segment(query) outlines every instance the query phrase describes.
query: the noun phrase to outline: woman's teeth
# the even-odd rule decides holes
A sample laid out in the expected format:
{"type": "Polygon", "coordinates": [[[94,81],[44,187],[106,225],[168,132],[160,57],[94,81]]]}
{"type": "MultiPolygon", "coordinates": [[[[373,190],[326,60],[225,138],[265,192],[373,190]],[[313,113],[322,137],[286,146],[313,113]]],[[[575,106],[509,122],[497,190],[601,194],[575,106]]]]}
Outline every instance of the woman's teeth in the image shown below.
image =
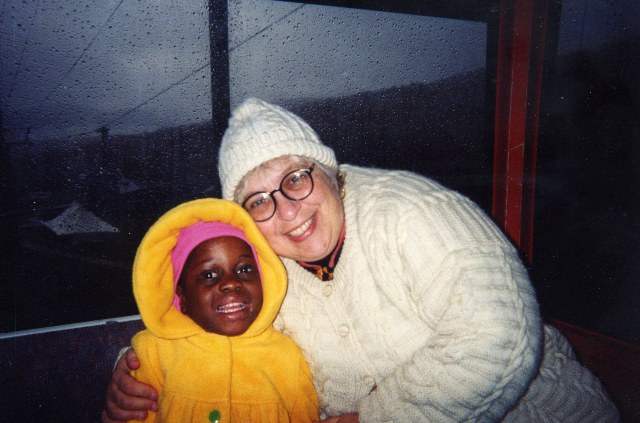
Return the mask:
{"type": "Polygon", "coordinates": [[[287,235],[290,237],[295,237],[300,235],[304,233],[310,226],[313,222],[313,217],[312,217],[302,225],[302,226],[295,230],[288,233],[287,235]]]}
{"type": "Polygon", "coordinates": [[[245,304],[241,303],[232,303],[217,307],[217,311],[223,313],[230,313],[242,310],[246,308],[247,307],[245,304]]]}

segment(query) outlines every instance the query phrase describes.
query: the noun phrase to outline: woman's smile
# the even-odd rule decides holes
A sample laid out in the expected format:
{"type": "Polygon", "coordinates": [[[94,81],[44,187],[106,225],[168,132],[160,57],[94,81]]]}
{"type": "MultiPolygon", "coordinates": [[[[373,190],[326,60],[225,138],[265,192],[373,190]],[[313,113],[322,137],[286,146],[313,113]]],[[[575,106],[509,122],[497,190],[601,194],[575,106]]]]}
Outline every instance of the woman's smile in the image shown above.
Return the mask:
{"type": "Polygon", "coordinates": [[[298,228],[292,231],[287,234],[289,237],[294,238],[298,237],[304,234],[310,227],[315,220],[315,213],[310,219],[305,222],[298,228]]]}

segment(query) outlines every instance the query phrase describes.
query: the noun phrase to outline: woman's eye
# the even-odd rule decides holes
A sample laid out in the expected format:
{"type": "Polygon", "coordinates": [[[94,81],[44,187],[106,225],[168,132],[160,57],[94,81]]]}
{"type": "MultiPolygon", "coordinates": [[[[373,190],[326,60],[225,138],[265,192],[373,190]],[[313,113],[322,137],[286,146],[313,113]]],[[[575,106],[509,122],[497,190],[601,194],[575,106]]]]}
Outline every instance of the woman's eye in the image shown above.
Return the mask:
{"type": "Polygon", "coordinates": [[[305,181],[306,174],[301,172],[297,172],[289,176],[287,183],[290,185],[294,185],[302,183],[305,181]]]}
{"type": "Polygon", "coordinates": [[[302,189],[307,186],[309,182],[308,179],[308,175],[304,172],[300,171],[296,171],[290,175],[286,180],[286,189],[293,190],[302,189]]]}
{"type": "Polygon", "coordinates": [[[259,208],[267,206],[267,205],[271,200],[269,196],[265,194],[265,195],[260,196],[256,199],[249,202],[248,205],[247,209],[250,210],[259,208]]]}
{"type": "Polygon", "coordinates": [[[300,175],[296,174],[295,174],[290,177],[289,182],[290,184],[294,184],[299,182],[301,178],[300,175]]]}
{"type": "Polygon", "coordinates": [[[267,201],[263,198],[261,198],[250,204],[251,208],[255,208],[259,207],[265,203],[267,201]]]}

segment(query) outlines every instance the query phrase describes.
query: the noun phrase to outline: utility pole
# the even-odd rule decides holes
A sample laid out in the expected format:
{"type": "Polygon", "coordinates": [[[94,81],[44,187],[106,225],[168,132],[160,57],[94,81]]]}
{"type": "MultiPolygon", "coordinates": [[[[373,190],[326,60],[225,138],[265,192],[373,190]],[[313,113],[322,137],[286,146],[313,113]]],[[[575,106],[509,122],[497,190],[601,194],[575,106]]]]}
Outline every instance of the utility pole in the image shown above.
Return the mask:
{"type": "Polygon", "coordinates": [[[99,164],[100,168],[104,171],[106,168],[108,162],[107,151],[107,145],[109,128],[102,126],[94,132],[100,133],[101,137],[99,164]]]}
{"type": "MultiPolygon", "coordinates": [[[[213,160],[217,163],[218,150],[231,113],[230,108],[229,63],[228,30],[228,7],[227,0],[209,0],[210,63],[212,103],[212,141],[209,147],[212,151],[210,153],[213,160]]],[[[215,171],[211,179],[214,183],[216,195],[221,195],[221,190],[219,180],[215,171]]]]}
{"type": "Polygon", "coordinates": [[[227,125],[227,120],[230,115],[229,61],[228,34],[228,11],[227,0],[209,0],[210,61],[212,104],[212,116],[214,131],[214,135],[221,137],[227,125]]]}
{"type": "MultiPolygon", "coordinates": [[[[15,210],[17,207],[17,198],[16,185],[17,181],[15,176],[14,167],[11,159],[10,148],[4,137],[2,118],[2,110],[0,110],[0,215],[3,215],[8,212],[15,210]]],[[[28,141],[28,132],[27,130],[26,141],[28,141]]]]}
{"type": "Polygon", "coordinates": [[[2,111],[0,108],[0,240],[0,268],[3,272],[0,276],[0,294],[3,298],[0,302],[2,307],[15,310],[15,305],[5,298],[15,298],[17,286],[21,283],[17,280],[16,262],[19,256],[18,227],[18,217],[15,213],[18,208],[18,201],[19,193],[16,186],[17,182],[9,146],[5,140],[2,121],[2,111]]]}

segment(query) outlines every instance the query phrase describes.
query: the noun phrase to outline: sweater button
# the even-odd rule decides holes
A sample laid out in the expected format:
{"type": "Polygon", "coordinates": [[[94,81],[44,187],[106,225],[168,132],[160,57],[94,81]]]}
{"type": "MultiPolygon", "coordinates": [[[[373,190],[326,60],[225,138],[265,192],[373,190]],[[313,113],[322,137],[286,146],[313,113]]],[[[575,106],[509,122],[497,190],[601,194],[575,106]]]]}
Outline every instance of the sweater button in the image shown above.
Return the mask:
{"type": "Polygon", "coordinates": [[[345,324],[344,324],[339,327],[339,334],[344,337],[346,337],[349,333],[349,327],[345,324]]]}
{"type": "Polygon", "coordinates": [[[333,289],[331,284],[325,284],[323,287],[322,292],[323,290],[323,295],[328,297],[329,296],[333,293],[332,292],[333,289]]]}
{"type": "Polygon", "coordinates": [[[367,387],[372,388],[376,385],[375,383],[375,379],[371,376],[365,376],[363,379],[363,381],[367,387]]]}

